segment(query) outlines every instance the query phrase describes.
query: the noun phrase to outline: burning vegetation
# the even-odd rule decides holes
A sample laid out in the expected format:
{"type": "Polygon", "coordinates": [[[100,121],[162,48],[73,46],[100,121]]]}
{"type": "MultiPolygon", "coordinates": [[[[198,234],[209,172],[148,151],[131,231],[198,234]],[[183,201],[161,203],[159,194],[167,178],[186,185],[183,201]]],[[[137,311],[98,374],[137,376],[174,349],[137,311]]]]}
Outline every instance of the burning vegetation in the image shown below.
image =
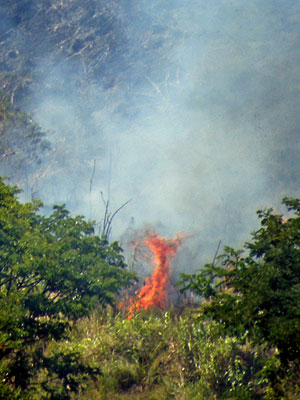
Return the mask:
{"type": "Polygon", "coordinates": [[[170,261],[175,258],[179,247],[181,244],[184,237],[183,234],[177,234],[174,238],[169,240],[163,237],[158,236],[155,232],[145,237],[144,241],[145,245],[150,249],[153,255],[153,262],[155,267],[150,278],[146,278],[144,286],[138,291],[136,291],[135,295],[129,299],[129,304],[128,309],[129,313],[128,318],[131,319],[135,312],[153,307],[165,308],[168,303],[168,291],[167,291],[170,281],[169,279],[170,275],[170,261]]]}

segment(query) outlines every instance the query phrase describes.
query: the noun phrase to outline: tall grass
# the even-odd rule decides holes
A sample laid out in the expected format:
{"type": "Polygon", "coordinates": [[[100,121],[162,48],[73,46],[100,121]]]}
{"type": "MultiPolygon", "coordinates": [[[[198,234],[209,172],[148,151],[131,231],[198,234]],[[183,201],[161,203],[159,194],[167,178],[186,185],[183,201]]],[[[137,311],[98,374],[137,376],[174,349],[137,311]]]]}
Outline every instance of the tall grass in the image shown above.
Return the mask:
{"type": "Polygon", "coordinates": [[[96,382],[88,382],[84,391],[74,398],[82,400],[147,399],[159,400],[170,399],[190,400],[241,399],[249,399],[264,398],[259,395],[259,387],[255,375],[264,357],[263,353],[251,348],[246,344],[242,345],[234,338],[220,335],[217,325],[212,322],[199,322],[189,309],[182,316],[174,312],[150,311],[136,314],[130,321],[120,313],[115,316],[111,310],[104,314],[95,314],[88,319],[82,319],[72,331],[72,340],[58,344],[52,344],[62,350],[79,352],[83,360],[101,369],[101,375],[96,382]]]}

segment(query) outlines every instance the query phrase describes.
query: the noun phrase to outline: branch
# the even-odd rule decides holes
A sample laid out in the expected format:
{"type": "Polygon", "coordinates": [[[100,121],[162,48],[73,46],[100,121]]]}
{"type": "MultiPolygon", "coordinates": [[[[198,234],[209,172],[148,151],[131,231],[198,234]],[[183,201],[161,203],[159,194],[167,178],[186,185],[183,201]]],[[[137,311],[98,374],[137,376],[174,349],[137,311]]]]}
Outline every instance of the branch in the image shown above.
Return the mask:
{"type": "Polygon", "coordinates": [[[109,211],[109,200],[105,201],[102,191],[101,193],[101,197],[105,206],[105,210],[104,214],[102,230],[102,235],[107,237],[108,238],[110,236],[112,225],[113,220],[118,213],[128,204],[133,200],[131,199],[130,199],[123,204],[115,211],[111,214],[109,211]]]}

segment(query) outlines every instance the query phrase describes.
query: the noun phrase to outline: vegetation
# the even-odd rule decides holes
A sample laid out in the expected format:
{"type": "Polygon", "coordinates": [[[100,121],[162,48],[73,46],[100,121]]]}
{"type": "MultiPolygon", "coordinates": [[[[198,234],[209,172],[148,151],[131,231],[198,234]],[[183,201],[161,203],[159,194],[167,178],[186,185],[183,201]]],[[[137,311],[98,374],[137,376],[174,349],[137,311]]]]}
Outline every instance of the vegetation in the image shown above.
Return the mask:
{"type": "Polygon", "coordinates": [[[182,275],[184,289],[189,289],[206,299],[201,308],[202,318],[209,318],[220,324],[226,333],[236,335],[241,339],[246,337],[254,347],[257,343],[275,351],[269,366],[263,370],[270,383],[269,394],[272,398],[284,398],[288,390],[288,386],[292,386],[296,397],[300,395],[300,255],[300,200],[286,198],[282,201],[293,214],[288,218],[274,214],[272,209],[258,212],[261,222],[261,228],[252,234],[252,241],[245,244],[244,249],[236,251],[228,246],[225,250],[225,254],[219,257],[221,265],[209,264],[197,274],[191,275],[182,275]]]}
{"type": "Polygon", "coordinates": [[[0,91],[0,166],[2,174],[9,176],[14,180],[22,182],[27,181],[29,176],[37,171],[50,149],[50,143],[45,139],[45,135],[37,124],[33,122],[30,116],[16,107],[0,91]]]}
{"type": "Polygon", "coordinates": [[[67,330],[81,317],[88,315],[93,309],[114,303],[116,295],[124,288],[130,285],[134,276],[126,270],[120,247],[115,243],[109,244],[106,238],[94,235],[93,224],[85,221],[81,216],[73,218],[63,206],[56,206],[49,217],[42,216],[38,213],[39,203],[20,204],[16,196],[17,190],[5,184],[0,180],[0,266],[0,367],[1,383],[0,394],[7,399],[22,398],[39,390],[39,398],[64,399],[69,398],[68,392],[76,392],[82,379],[87,373],[93,376],[98,373],[98,368],[92,368],[79,362],[77,354],[73,352],[49,352],[46,345],[53,340],[59,341],[67,338],[67,330]]]}
{"type": "Polygon", "coordinates": [[[158,310],[137,313],[129,320],[124,309],[117,313],[120,292],[133,283],[135,276],[127,270],[118,243],[109,244],[106,236],[95,236],[93,225],[80,216],[72,217],[64,206],[55,206],[50,216],[44,216],[39,213],[41,205],[38,201],[22,205],[17,198],[18,189],[0,182],[0,399],[83,399],[200,399],[214,400],[229,399],[278,399],[295,400],[299,398],[300,335],[299,324],[300,200],[286,198],[284,202],[291,214],[287,219],[270,211],[258,211],[262,227],[252,235],[252,241],[246,243],[243,250],[227,248],[217,263],[209,264],[194,275],[182,275],[181,290],[190,290],[202,297],[202,303],[192,308],[187,306],[166,311],[158,310]]]}
{"type": "MultiPolygon", "coordinates": [[[[118,304],[123,290],[130,287],[136,277],[128,271],[118,242],[109,243],[108,239],[114,214],[110,214],[106,202],[102,236],[95,235],[93,223],[80,216],[72,217],[64,206],[55,206],[48,217],[39,213],[42,205],[39,201],[23,204],[17,199],[18,189],[5,184],[0,178],[0,399],[11,400],[97,400],[131,399],[152,400],[176,399],[181,400],[248,400],[252,399],[297,400],[300,394],[300,200],[287,198],[283,201],[290,213],[288,218],[274,214],[272,209],[257,212],[262,224],[242,250],[226,247],[222,256],[193,275],[183,274],[180,283],[181,290],[194,292],[202,300],[196,305],[167,310],[152,310],[137,313],[129,320],[124,309],[118,311],[118,304]]],[[[107,104],[114,95],[113,106],[119,115],[128,118],[138,113],[135,107],[128,107],[128,99],[141,94],[141,81],[145,76],[155,90],[168,85],[165,74],[155,74],[155,84],[151,79],[155,70],[160,71],[167,64],[174,41],[184,43],[185,34],[177,22],[182,6],[174,5],[169,8],[168,29],[165,25],[165,17],[157,15],[155,26],[142,12],[136,13],[131,34],[126,27],[133,15],[131,2],[105,2],[93,0],[84,5],[78,1],[7,0],[0,8],[1,27],[0,78],[0,172],[28,189],[50,170],[64,165],[69,144],[70,132],[58,132],[59,142],[50,150],[50,145],[41,129],[23,109],[34,110],[45,98],[62,99],[72,96],[76,116],[92,134],[99,129],[91,123],[91,115],[102,110],[107,113],[107,104]]],[[[81,159],[89,161],[100,152],[92,138],[88,151],[82,146],[81,159]]]]}
{"type": "Polygon", "coordinates": [[[121,313],[114,316],[110,314],[104,315],[94,314],[92,318],[81,320],[73,331],[72,341],[63,345],[82,354],[83,359],[93,360],[93,366],[101,366],[102,374],[95,383],[90,382],[85,393],[79,393],[78,399],[179,399],[208,399],[235,398],[252,399],[252,387],[259,384],[254,374],[259,368],[259,363],[266,356],[263,352],[250,348],[248,344],[240,345],[236,338],[227,336],[219,337],[215,322],[199,322],[188,307],[181,316],[174,310],[165,312],[155,311],[138,313],[131,319],[124,318],[121,313]]]}

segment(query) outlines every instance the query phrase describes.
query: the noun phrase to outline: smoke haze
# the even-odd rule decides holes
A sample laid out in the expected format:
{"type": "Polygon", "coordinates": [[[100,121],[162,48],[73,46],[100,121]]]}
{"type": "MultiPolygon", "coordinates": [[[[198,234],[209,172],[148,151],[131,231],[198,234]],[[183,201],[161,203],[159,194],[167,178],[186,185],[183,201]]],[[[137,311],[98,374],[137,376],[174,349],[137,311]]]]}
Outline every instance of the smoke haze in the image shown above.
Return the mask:
{"type": "Polygon", "coordinates": [[[125,238],[124,233],[150,224],[162,234],[171,236],[179,230],[195,235],[177,261],[177,268],[190,268],[189,263],[210,262],[219,243],[239,246],[257,226],[256,210],[261,207],[278,206],[283,195],[299,196],[300,104],[300,24],[300,3],[295,1],[194,1],[139,1],[109,2],[86,1],[90,15],[70,0],[47,14],[48,18],[58,12],[66,18],[72,14],[73,53],[68,54],[57,48],[50,58],[46,50],[51,44],[49,37],[36,48],[19,38],[19,52],[35,51],[39,54],[33,70],[34,83],[22,105],[33,112],[35,120],[46,130],[54,149],[53,155],[44,168],[33,177],[31,183],[40,198],[48,205],[64,202],[71,211],[101,221],[104,210],[101,198],[101,190],[113,210],[129,199],[133,199],[117,216],[113,225],[113,239],[125,238]],[[101,25],[93,26],[95,15],[101,15],[101,25]],[[101,45],[94,55],[92,51],[101,36],[101,45]],[[76,39],[76,33],[81,31],[81,39],[76,39]]]}

